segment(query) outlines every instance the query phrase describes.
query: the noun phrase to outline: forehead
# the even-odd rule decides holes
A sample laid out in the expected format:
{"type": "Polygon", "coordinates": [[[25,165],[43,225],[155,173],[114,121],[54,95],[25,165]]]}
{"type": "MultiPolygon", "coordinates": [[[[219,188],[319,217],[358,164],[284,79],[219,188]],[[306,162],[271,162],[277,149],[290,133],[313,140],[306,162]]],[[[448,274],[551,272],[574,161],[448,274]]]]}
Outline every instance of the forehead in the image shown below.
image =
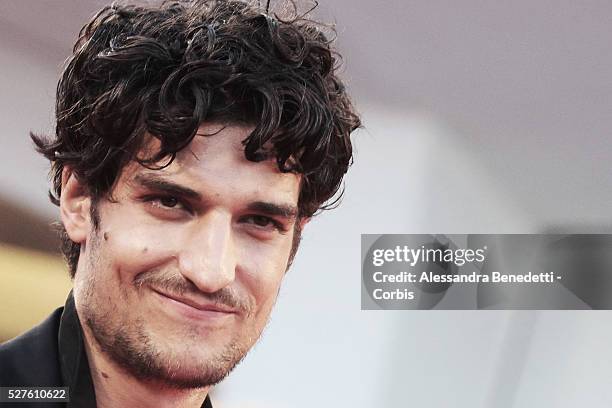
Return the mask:
{"type": "MultiPolygon", "coordinates": [[[[169,178],[196,190],[205,190],[218,196],[224,193],[257,195],[261,198],[272,195],[297,204],[301,177],[297,174],[280,172],[274,159],[255,162],[246,159],[242,142],[252,131],[254,127],[243,125],[232,125],[213,123],[201,125],[191,143],[177,154],[175,160],[168,166],[159,170],[149,169],[134,162],[127,166],[121,177],[130,184],[138,175],[149,174],[169,178]]],[[[159,148],[159,140],[152,138],[142,152],[145,156],[159,148]]]]}

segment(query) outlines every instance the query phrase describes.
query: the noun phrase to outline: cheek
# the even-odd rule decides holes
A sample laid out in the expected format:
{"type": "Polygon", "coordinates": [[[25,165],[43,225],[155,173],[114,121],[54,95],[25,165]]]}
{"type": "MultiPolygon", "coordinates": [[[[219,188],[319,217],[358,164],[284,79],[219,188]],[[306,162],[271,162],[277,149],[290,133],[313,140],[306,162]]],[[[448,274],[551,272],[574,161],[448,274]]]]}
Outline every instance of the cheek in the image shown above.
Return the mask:
{"type": "MultiPolygon", "coordinates": [[[[175,235],[172,229],[166,228],[161,231],[159,226],[142,221],[142,217],[134,216],[130,217],[123,217],[103,218],[99,232],[100,249],[99,258],[102,263],[107,262],[106,267],[121,280],[126,280],[141,272],[153,269],[172,260],[175,252],[169,243],[176,242],[175,235]]],[[[116,210],[116,214],[121,212],[116,210]]]]}
{"type": "Polygon", "coordinates": [[[247,290],[252,294],[256,303],[257,313],[268,313],[276,299],[283,278],[285,274],[289,251],[290,251],[290,244],[277,244],[265,245],[258,244],[254,245],[244,244],[239,252],[241,260],[238,267],[238,273],[240,284],[247,286],[247,290]]]}

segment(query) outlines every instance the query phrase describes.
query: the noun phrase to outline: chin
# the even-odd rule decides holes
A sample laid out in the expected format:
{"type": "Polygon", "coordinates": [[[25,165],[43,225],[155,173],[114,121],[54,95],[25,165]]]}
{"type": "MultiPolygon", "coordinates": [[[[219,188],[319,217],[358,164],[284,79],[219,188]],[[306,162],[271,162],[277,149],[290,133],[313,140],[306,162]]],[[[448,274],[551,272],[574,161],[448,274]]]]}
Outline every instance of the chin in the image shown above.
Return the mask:
{"type": "Polygon", "coordinates": [[[167,353],[160,351],[149,356],[146,360],[137,362],[130,362],[132,371],[136,367],[136,374],[142,379],[148,379],[159,383],[164,386],[179,389],[200,388],[215,385],[224,379],[242,360],[247,352],[233,344],[225,348],[204,350],[200,352],[193,352],[194,348],[187,348],[167,353]]]}

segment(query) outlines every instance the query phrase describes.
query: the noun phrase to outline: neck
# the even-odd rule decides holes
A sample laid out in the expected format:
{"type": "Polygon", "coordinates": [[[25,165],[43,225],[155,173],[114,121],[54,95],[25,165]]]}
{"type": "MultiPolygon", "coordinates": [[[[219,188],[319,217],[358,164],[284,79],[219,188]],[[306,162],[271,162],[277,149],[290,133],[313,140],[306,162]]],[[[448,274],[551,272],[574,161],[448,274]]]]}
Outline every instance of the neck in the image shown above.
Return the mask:
{"type": "Polygon", "coordinates": [[[189,407],[200,408],[206,397],[210,387],[186,390],[181,390],[169,388],[159,383],[139,381],[111,360],[101,350],[87,327],[83,324],[84,341],[98,408],[149,407],[189,407]]]}

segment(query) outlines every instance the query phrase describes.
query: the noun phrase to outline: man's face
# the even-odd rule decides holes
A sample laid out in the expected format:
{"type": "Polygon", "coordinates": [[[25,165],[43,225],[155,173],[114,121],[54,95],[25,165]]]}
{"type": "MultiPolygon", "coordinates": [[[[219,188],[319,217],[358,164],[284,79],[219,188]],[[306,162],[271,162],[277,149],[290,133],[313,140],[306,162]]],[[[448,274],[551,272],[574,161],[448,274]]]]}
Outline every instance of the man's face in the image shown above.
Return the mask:
{"type": "Polygon", "coordinates": [[[177,388],[201,387],[219,382],[243,357],[260,335],[268,319],[286,269],[292,245],[300,182],[299,175],[279,172],[274,160],[256,163],[246,160],[241,142],[252,129],[238,126],[205,125],[201,127],[197,136],[169,167],[159,170],[151,170],[135,163],[126,166],[112,192],[112,200],[102,199],[97,205],[100,223],[98,230],[91,229],[82,247],[74,287],[75,300],[81,321],[92,334],[102,351],[137,379],[158,381],[177,388]]]}

